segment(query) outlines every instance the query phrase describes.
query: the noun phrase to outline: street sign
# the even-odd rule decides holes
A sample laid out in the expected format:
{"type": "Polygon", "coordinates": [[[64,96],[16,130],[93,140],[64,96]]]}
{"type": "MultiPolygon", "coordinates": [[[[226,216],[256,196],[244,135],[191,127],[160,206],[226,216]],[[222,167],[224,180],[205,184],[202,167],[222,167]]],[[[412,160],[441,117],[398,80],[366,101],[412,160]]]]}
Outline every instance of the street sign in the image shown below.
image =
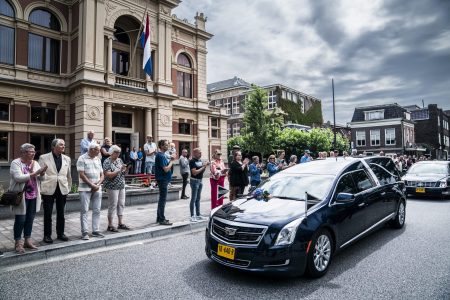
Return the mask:
{"type": "Polygon", "coordinates": [[[217,194],[218,199],[222,198],[223,196],[229,192],[229,190],[228,190],[223,187],[219,185],[217,187],[217,194]]]}

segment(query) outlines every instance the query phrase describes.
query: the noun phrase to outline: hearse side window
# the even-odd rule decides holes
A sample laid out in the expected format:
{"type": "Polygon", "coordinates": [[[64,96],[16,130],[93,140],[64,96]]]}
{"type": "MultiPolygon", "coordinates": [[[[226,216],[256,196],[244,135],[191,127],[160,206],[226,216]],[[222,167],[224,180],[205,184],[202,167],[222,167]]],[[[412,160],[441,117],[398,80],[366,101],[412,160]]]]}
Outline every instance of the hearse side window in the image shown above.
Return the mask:
{"type": "Polygon", "coordinates": [[[371,163],[370,166],[371,169],[374,173],[378,179],[381,185],[385,185],[393,183],[397,182],[396,181],[395,177],[394,177],[385,169],[377,164],[371,163]]]}
{"type": "Polygon", "coordinates": [[[368,176],[365,170],[359,170],[357,171],[352,173],[352,176],[357,188],[357,192],[361,192],[368,189],[372,188],[374,185],[373,183],[368,176]]]}
{"type": "Polygon", "coordinates": [[[340,179],[337,185],[335,195],[339,194],[340,193],[345,193],[356,194],[357,192],[351,174],[346,174],[340,179]]]}

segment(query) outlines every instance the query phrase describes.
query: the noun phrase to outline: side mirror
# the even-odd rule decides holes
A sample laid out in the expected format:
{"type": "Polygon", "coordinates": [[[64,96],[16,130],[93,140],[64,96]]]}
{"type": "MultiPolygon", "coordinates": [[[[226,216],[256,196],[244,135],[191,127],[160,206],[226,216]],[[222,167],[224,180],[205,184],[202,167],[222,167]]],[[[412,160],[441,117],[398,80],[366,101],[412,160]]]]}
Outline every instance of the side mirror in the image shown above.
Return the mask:
{"type": "Polygon", "coordinates": [[[339,193],[336,198],[336,201],[334,202],[342,204],[354,202],[355,198],[354,194],[348,193],[339,193]]]}

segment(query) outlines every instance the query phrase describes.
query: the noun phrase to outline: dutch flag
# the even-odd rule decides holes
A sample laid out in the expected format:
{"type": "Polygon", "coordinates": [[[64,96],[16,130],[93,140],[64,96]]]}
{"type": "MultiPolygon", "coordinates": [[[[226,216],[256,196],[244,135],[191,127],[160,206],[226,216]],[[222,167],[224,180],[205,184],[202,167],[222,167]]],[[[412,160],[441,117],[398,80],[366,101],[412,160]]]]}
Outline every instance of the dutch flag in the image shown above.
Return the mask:
{"type": "Polygon", "coordinates": [[[151,53],[150,32],[149,15],[148,17],[148,13],[146,17],[146,22],[143,23],[144,28],[141,35],[141,44],[144,50],[143,53],[143,68],[145,72],[148,76],[152,76],[152,68],[151,53]]]}

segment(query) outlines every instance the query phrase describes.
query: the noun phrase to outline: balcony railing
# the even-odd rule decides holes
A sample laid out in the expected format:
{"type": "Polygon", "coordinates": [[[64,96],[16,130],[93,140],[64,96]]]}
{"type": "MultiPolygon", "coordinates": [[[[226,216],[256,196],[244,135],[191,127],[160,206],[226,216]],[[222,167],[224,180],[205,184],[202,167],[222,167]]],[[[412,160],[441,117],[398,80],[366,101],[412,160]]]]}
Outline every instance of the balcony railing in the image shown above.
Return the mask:
{"type": "Polygon", "coordinates": [[[124,76],[121,76],[116,74],[115,77],[115,85],[120,86],[128,87],[130,88],[146,90],[146,80],[142,79],[133,78],[124,76]]]}

